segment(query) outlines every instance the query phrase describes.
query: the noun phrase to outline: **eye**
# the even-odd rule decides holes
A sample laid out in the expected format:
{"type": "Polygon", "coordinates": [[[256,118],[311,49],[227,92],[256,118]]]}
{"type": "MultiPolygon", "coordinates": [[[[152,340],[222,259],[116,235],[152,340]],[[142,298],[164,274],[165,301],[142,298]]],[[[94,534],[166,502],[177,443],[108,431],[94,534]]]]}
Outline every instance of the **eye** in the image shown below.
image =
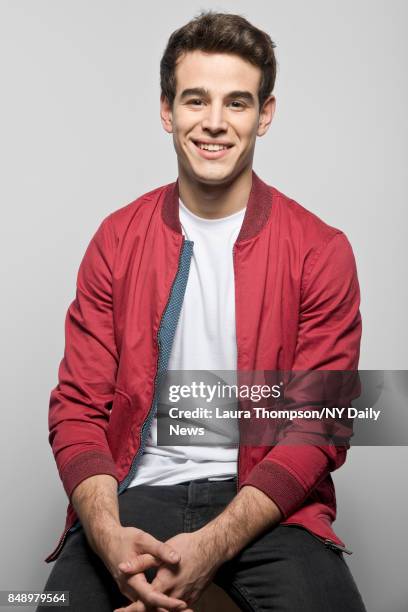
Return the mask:
{"type": "Polygon", "coordinates": [[[190,104],[194,106],[200,106],[202,104],[202,100],[198,98],[194,98],[187,101],[187,104],[190,104]]]}
{"type": "Polygon", "coordinates": [[[245,104],[242,102],[238,100],[234,100],[230,102],[230,105],[233,105],[233,108],[240,109],[241,109],[245,108],[245,104]]]}

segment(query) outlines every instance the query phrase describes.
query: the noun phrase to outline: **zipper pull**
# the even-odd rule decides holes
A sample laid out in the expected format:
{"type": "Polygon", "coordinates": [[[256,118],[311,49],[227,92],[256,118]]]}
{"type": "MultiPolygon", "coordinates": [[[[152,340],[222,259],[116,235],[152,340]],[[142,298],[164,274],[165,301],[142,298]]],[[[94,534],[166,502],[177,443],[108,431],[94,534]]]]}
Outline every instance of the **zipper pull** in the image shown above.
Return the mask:
{"type": "Polygon", "coordinates": [[[327,547],[333,549],[333,550],[337,550],[350,555],[353,554],[351,550],[348,549],[343,546],[337,544],[331,540],[329,539],[325,539],[324,542],[327,547]]]}

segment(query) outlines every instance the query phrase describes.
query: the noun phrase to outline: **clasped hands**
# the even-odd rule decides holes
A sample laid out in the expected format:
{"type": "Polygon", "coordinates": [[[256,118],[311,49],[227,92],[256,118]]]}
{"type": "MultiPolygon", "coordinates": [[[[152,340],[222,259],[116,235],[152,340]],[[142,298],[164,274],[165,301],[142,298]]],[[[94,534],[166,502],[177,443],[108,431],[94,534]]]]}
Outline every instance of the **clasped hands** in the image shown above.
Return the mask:
{"type": "Polygon", "coordinates": [[[225,555],[212,529],[206,526],[192,533],[180,533],[165,542],[161,542],[142,530],[130,527],[119,527],[115,538],[120,537],[114,554],[111,553],[105,563],[113,576],[120,590],[132,603],[125,607],[117,608],[113,612],[143,612],[150,611],[159,612],[176,611],[193,612],[192,606],[212,579],[217,570],[225,560],[225,555]],[[158,567],[155,578],[149,583],[144,573],[147,569],[158,567]]]}

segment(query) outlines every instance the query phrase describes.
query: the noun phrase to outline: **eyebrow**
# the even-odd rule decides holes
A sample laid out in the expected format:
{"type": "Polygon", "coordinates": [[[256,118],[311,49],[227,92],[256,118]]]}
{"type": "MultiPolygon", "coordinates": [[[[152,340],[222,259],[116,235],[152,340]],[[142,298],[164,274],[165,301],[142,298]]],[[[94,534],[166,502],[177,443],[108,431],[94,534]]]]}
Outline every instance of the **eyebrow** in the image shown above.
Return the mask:
{"type": "MultiPolygon", "coordinates": [[[[196,87],[198,88],[188,88],[182,91],[180,98],[181,99],[191,96],[196,96],[209,97],[209,91],[204,88],[196,87]]],[[[239,98],[244,99],[249,102],[253,104],[255,102],[254,97],[251,92],[243,90],[235,90],[228,93],[224,98],[239,98]]]]}

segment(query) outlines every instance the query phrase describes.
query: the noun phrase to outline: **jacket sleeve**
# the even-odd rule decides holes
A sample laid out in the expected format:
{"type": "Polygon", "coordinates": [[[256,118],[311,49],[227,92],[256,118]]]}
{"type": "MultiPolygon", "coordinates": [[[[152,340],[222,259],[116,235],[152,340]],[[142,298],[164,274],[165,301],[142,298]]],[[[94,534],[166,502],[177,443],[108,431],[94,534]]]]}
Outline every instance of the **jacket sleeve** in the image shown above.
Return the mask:
{"type": "Polygon", "coordinates": [[[58,384],[51,392],[49,411],[49,440],[63,485],[69,498],[77,485],[87,477],[97,474],[109,474],[118,479],[107,441],[106,434],[114,391],[118,362],[118,354],[113,331],[112,298],[112,267],[115,249],[115,239],[109,216],[101,224],[90,242],[80,265],[77,278],[76,297],[69,307],[65,322],[65,349],[58,373],[58,384]]]}
{"type": "MultiPolygon", "coordinates": [[[[309,267],[304,269],[298,336],[292,371],[323,370],[352,371],[358,368],[361,335],[360,294],[355,261],[351,246],[343,233],[337,232],[313,254],[309,267]]],[[[336,445],[330,442],[322,443],[321,424],[317,424],[314,433],[309,420],[298,419],[290,422],[290,426],[284,430],[284,436],[254,468],[241,486],[251,485],[260,489],[274,501],[285,519],[299,508],[315,486],[329,474],[344,463],[349,445],[336,445]]]]}

